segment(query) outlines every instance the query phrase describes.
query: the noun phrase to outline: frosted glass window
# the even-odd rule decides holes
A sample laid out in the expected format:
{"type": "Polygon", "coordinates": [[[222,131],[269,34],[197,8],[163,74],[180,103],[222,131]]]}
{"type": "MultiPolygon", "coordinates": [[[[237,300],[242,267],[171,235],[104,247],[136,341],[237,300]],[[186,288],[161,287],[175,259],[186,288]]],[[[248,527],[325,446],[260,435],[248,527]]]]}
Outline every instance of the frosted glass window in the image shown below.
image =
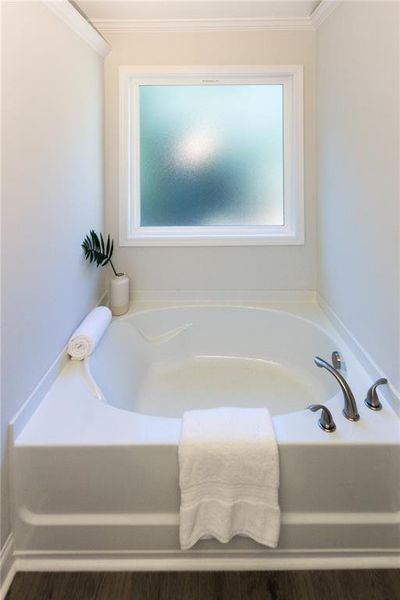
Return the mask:
{"type": "Polygon", "coordinates": [[[242,66],[123,66],[119,68],[119,241],[122,246],[237,245],[283,245],[304,244],[303,154],[303,70],[301,65],[281,66],[246,65],[242,66]]]}
{"type": "Polygon", "coordinates": [[[139,193],[139,227],[188,227],[271,226],[284,225],[284,168],[283,85],[277,84],[219,85],[142,85],[138,86],[139,102],[139,142],[140,164],[139,193]]]}

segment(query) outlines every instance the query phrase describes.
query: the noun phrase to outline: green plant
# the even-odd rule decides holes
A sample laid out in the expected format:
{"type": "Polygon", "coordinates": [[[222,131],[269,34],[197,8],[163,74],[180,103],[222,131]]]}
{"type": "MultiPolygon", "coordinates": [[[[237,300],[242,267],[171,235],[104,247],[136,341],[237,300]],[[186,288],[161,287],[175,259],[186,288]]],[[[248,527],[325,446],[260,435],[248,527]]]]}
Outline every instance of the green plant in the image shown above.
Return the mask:
{"type": "Polygon", "coordinates": [[[111,259],[114,247],[114,243],[109,234],[105,243],[102,233],[98,234],[92,229],[89,233],[84,239],[81,245],[84,251],[85,259],[95,263],[97,267],[102,266],[106,266],[109,262],[115,275],[116,276],[120,275],[115,269],[111,259]]]}

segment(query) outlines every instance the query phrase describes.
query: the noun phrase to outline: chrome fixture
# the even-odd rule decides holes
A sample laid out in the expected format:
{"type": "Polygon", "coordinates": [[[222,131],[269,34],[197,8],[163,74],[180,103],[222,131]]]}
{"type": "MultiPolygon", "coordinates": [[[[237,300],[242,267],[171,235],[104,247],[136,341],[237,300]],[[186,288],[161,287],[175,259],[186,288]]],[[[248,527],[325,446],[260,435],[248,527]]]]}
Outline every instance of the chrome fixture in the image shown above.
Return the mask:
{"type": "Polygon", "coordinates": [[[333,432],[337,429],[331,413],[328,408],[323,405],[318,404],[314,404],[307,407],[306,408],[314,412],[321,410],[321,416],[318,422],[319,427],[326,432],[333,432]]]}
{"type": "Polygon", "coordinates": [[[339,371],[340,370],[344,370],[345,366],[341,356],[339,352],[337,351],[333,351],[331,356],[332,358],[332,364],[335,369],[339,371]]]}
{"type": "Polygon", "coordinates": [[[368,408],[375,411],[379,411],[382,409],[382,405],[379,399],[376,388],[381,385],[389,383],[386,378],[380,378],[371,386],[367,393],[367,396],[364,402],[368,408]]]}
{"type": "Polygon", "coordinates": [[[314,359],[315,364],[320,368],[324,368],[328,370],[335,378],[339,384],[343,393],[344,400],[344,404],[343,415],[349,420],[354,421],[358,421],[360,417],[358,413],[356,402],[353,394],[348,384],[342,375],[331,365],[323,359],[317,356],[314,359]]]}

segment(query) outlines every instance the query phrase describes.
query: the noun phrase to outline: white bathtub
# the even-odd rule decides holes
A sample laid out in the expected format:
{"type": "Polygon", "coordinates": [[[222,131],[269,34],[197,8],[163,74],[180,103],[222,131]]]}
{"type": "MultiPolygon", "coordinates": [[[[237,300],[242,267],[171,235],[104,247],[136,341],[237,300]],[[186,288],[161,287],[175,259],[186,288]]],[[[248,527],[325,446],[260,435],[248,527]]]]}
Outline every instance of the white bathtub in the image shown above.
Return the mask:
{"type": "Polygon", "coordinates": [[[187,306],[138,311],[114,320],[97,349],[86,363],[69,361],[42,403],[14,442],[12,457],[15,503],[15,529],[17,552],[22,559],[54,561],[55,568],[78,564],[77,568],[92,568],[104,561],[104,568],[306,568],[315,567],[394,566],[399,556],[399,419],[386,401],[382,411],[374,414],[362,403],[371,380],[315,303],[279,307],[187,306]],[[281,473],[280,502],[282,513],[282,527],[278,550],[270,550],[242,537],[223,545],[213,540],[199,542],[192,551],[181,553],[178,544],[178,521],[179,499],[177,450],[182,412],[188,409],[223,405],[244,406],[267,406],[271,412],[279,446],[281,473]],[[333,349],[342,353],[346,366],[346,377],[355,394],[361,419],[355,424],[342,416],[343,397],[332,375],[312,363],[316,353],[329,361],[333,349]],[[318,415],[305,410],[306,405],[316,402],[328,405],[338,426],[336,432],[327,434],[317,427],[318,415]]]}
{"type": "Polygon", "coordinates": [[[325,332],[311,323],[287,313],[239,307],[211,307],[171,308],[141,312],[113,322],[95,353],[87,361],[88,370],[101,391],[99,395],[110,405],[143,414],[166,417],[181,417],[184,410],[222,406],[268,406],[272,415],[280,415],[302,410],[312,402],[327,402],[339,389],[333,378],[315,367],[313,357],[317,351],[329,359],[335,344],[325,332]]]}

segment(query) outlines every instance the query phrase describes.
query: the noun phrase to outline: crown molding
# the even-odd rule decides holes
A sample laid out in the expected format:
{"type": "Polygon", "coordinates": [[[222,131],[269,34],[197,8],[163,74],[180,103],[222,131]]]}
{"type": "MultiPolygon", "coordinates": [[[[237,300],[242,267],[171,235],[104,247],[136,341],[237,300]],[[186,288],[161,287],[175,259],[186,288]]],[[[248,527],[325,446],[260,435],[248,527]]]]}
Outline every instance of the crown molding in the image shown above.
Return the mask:
{"type": "Polygon", "coordinates": [[[88,20],[67,0],[41,0],[47,6],[77,34],[83,39],[97,52],[104,57],[110,52],[111,47],[101,34],[106,33],[197,32],[242,31],[314,31],[323,23],[343,0],[322,0],[310,17],[286,18],[236,18],[156,19],[96,19],[88,20]]]}
{"type": "Polygon", "coordinates": [[[111,47],[102,36],[80,13],[68,0],[42,0],[43,3],[73,31],[82,39],[94,50],[104,58],[110,51],[111,47]]]}
{"type": "Polygon", "coordinates": [[[127,33],[150,32],[200,32],[223,31],[268,31],[272,30],[291,31],[295,30],[306,31],[313,31],[314,27],[309,17],[295,19],[283,18],[214,18],[206,19],[202,18],[196,19],[96,19],[91,20],[98,31],[106,33],[127,33]]]}
{"type": "Polygon", "coordinates": [[[318,28],[333,12],[338,6],[342,0],[322,0],[316,8],[311,15],[310,20],[312,25],[314,29],[318,29],[318,28]]]}

